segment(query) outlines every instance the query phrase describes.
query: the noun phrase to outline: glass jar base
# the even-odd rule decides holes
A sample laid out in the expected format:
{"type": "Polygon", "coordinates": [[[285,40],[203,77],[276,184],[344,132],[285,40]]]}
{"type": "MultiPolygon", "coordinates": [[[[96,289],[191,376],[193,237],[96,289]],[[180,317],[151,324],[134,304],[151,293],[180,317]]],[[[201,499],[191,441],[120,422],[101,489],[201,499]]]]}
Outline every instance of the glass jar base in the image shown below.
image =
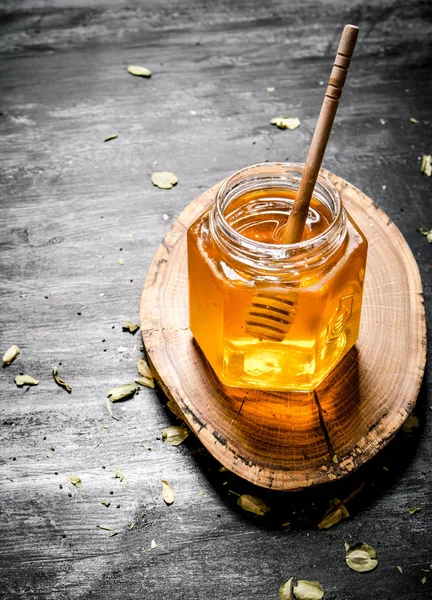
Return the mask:
{"type": "Polygon", "coordinates": [[[355,340],[348,341],[346,336],[341,336],[333,346],[332,351],[332,361],[326,361],[325,366],[317,368],[315,347],[305,348],[305,345],[264,343],[246,344],[241,349],[241,341],[225,345],[223,368],[222,372],[216,374],[223,384],[230,387],[278,391],[307,392],[314,391],[322,382],[346,353],[353,347],[355,340]]]}

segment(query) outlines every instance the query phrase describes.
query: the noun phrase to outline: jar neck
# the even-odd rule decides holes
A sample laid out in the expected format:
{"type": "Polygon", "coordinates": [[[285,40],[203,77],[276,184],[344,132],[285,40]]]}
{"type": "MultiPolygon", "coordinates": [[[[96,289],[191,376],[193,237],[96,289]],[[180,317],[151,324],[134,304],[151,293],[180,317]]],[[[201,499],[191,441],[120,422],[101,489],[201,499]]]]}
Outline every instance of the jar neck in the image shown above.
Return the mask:
{"type": "Polygon", "coordinates": [[[346,215],[337,190],[326,177],[319,174],[312,198],[329,214],[329,225],[322,233],[303,241],[293,244],[265,243],[251,239],[238,231],[230,224],[227,218],[234,203],[237,209],[243,196],[246,204],[249,193],[259,190],[277,190],[287,215],[292,211],[293,199],[288,196],[295,196],[300,183],[304,165],[292,163],[262,163],[244,169],[234,174],[222,183],[210,213],[210,229],[214,242],[231,263],[235,263],[239,268],[257,278],[295,281],[313,270],[323,268],[342,245],[347,232],[346,215]],[[287,192],[287,197],[283,197],[283,191],[287,192]]]}

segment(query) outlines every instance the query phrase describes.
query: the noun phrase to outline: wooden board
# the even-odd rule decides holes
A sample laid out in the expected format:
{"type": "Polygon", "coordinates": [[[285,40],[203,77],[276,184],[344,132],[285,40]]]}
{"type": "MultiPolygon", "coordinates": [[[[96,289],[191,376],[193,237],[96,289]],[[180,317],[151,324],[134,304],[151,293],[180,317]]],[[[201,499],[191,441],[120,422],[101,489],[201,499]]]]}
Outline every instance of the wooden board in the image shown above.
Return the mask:
{"type": "Polygon", "coordinates": [[[140,314],[142,334],[149,360],[160,385],[168,397],[177,404],[187,423],[206,447],[226,468],[257,485],[278,490],[295,490],[340,478],[354,470],[373,456],[394,436],[414,407],[424,371],[426,352],[425,321],[419,272],[411,252],[400,232],[388,217],[365,195],[356,188],[333,174],[328,174],[340,192],[345,206],[368,238],[369,248],[361,330],[358,343],[314,393],[297,393],[267,392],[229,388],[220,383],[205,360],[188,327],[188,293],[186,231],[195,218],[214,200],[219,184],[199,196],[179,216],[157,250],[146,280],[141,299],[140,314]]]}

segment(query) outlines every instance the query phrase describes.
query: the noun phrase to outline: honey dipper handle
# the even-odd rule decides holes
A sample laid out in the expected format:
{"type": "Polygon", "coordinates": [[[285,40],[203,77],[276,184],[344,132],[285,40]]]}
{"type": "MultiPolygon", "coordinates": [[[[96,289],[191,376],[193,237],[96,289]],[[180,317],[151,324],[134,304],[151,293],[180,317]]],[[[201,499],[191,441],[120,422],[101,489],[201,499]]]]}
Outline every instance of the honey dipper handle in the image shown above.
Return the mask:
{"type": "Polygon", "coordinates": [[[282,233],[281,242],[285,244],[292,244],[301,240],[309,206],[329,137],[350,64],[359,31],[358,27],[351,25],[345,25],[339,44],[337,53],[311,144],[301,180],[292,211],[282,233]]]}

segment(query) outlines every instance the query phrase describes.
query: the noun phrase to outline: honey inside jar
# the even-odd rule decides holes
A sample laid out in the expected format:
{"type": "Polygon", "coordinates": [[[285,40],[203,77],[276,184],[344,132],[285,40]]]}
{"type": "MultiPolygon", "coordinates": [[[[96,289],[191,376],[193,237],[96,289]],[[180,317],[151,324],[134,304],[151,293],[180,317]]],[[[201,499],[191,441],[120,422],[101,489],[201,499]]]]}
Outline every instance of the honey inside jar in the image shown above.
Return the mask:
{"type": "Polygon", "coordinates": [[[217,216],[214,206],[196,220],[188,230],[188,246],[190,325],[194,337],[220,380],[227,386],[264,389],[310,391],[316,387],[357,340],[359,328],[367,242],[348,214],[339,215],[339,223],[335,225],[335,214],[322,198],[313,196],[301,243],[290,246],[281,244],[281,234],[290,213],[296,192],[285,185],[271,185],[271,180],[264,186],[239,191],[217,216]]]}

